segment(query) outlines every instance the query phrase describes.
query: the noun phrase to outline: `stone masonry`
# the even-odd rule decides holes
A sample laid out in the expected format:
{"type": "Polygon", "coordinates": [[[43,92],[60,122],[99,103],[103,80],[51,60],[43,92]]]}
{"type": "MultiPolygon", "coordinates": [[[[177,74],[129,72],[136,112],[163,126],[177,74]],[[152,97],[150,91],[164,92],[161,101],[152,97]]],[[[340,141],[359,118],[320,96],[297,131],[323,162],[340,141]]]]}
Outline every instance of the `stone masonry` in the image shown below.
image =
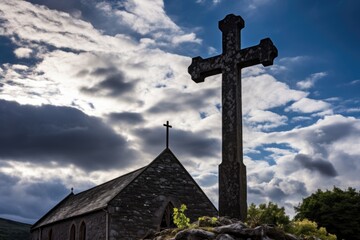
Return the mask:
{"type": "Polygon", "coordinates": [[[187,208],[187,216],[194,222],[198,217],[206,215],[211,216],[217,216],[217,210],[185,169],[180,163],[169,149],[165,149],[145,170],[115,198],[109,203],[110,221],[110,240],[121,239],[139,239],[145,235],[149,229],[159,230],[160,224],[164,210],[170,201],[177,208],[182,204],[186,204],[187,208]]]}

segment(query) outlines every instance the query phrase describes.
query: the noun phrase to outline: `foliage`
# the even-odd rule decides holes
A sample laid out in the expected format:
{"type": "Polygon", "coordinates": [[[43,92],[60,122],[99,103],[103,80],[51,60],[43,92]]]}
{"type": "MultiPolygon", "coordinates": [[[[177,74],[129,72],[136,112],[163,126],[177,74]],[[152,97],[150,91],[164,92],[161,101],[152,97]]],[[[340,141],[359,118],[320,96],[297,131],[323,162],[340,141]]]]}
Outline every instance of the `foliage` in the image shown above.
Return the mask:
{"type": "Polygon", "coordinates": [[[199,217],[198,220],[198,226],[201,227],[212,227],[219,226],[220,222],[219,224],[219,219],[215,217],[214,217],[202,216],[204,217],[199,217]]]}
{"type": "Polygon", "coordinates": [[[280,228],[285,229],[288,225],[290,222],[289,217],[285,214],[285,210],[283,207],[279,208],[277,204],[270,202],[266,205],[267,204],[260,204],[258,208],[253,202],[249,207],[248,209],[247,224],[251,227],[255,227],[264,224],[272,224],[280,228]]]}
{"type": "Polygon", "coordinates": [[[325,228],[323,227],[318,228],[318,227],[317,223],[310,221],[306,219],[304,219],[300,221],[294,221],[289,225],[288,232],[300,237],[303,239],[313,239],[314,237],[318,238],[322,240],[335,240],[337,239],[335,235],[329,234],[327,232],[325,228]]]}
{"type": "Polygon", "coordinates": [[[354,188],[349,188],[346,190],[342,190],[334,186],[333,190],[327,190],[325,191],[319,190],[303,200],[302,203],[295,207],[296,214],[295,219],[299,220],[307,218],[309,220],[317,222],[320,227],[324,227],[331,233],[336,235],[340,239],[360,239],[360,192],[357,192],[354,188]]]}
{"type": "Polygon", "coordinates": [[[185,204],[182,204],[180,207],[180,209],[176,208],[173,209],[173,214],[174,224],[179,228],[185,228],[190,226],[190,219],[186,217],[187,216],[183,213],[187,210],[187,208],[185,204]]]}

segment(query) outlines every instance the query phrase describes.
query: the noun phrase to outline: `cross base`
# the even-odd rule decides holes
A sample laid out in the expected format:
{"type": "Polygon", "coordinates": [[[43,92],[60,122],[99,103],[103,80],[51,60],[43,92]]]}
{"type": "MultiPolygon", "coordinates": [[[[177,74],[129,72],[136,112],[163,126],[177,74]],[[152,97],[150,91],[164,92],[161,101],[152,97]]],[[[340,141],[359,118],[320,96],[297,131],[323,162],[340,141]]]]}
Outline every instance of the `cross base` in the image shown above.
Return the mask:
{"type": "Polygon", "coordinates": [[[230,165],[226,163],[221,163],[219,166],[219,193],[222,197],[219,200],[219,215],[238,219],[242,221],[245,221],[247,217],[247,199],[246,168],[243,163],[236,162],[230,165]],[[243,201],[238,201],[241,199],[243,201]]]}

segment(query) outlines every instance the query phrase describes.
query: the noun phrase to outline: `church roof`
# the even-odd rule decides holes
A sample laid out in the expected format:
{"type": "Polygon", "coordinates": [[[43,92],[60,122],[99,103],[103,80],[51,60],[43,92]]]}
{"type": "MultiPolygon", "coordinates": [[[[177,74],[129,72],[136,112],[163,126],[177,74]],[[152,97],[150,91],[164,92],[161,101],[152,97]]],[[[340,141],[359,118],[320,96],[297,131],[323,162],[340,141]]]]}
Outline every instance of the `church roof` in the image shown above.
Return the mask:
{"type": "Polygon", "coordinates": [[[109,202],[118,194],[142,172],[146,167],[144,167],[114,179],[85,191],[75,194],[71,193],[67,196],[31,227],[33,229],[66,219],[96,211],[105,208],[109,202]]]}

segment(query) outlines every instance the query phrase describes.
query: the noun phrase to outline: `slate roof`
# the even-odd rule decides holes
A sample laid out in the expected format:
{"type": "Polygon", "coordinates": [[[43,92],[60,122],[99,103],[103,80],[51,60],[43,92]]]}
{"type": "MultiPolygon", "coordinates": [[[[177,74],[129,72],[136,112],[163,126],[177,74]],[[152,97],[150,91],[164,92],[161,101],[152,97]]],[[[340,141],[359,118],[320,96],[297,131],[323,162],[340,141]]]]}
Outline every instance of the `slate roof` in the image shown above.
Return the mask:
{"type": "Polygon", "coordinates": [[[71,193],[67,196],[58,204],[32,226],[32,230],[58,221],[85,214],[99,210],[105,208],[109,202],[118,194],[130,183],[139,175],[143,172],[146,167],[144,167],[119,177],[97,186],[85,191],[75,194],[71,193]]]}

